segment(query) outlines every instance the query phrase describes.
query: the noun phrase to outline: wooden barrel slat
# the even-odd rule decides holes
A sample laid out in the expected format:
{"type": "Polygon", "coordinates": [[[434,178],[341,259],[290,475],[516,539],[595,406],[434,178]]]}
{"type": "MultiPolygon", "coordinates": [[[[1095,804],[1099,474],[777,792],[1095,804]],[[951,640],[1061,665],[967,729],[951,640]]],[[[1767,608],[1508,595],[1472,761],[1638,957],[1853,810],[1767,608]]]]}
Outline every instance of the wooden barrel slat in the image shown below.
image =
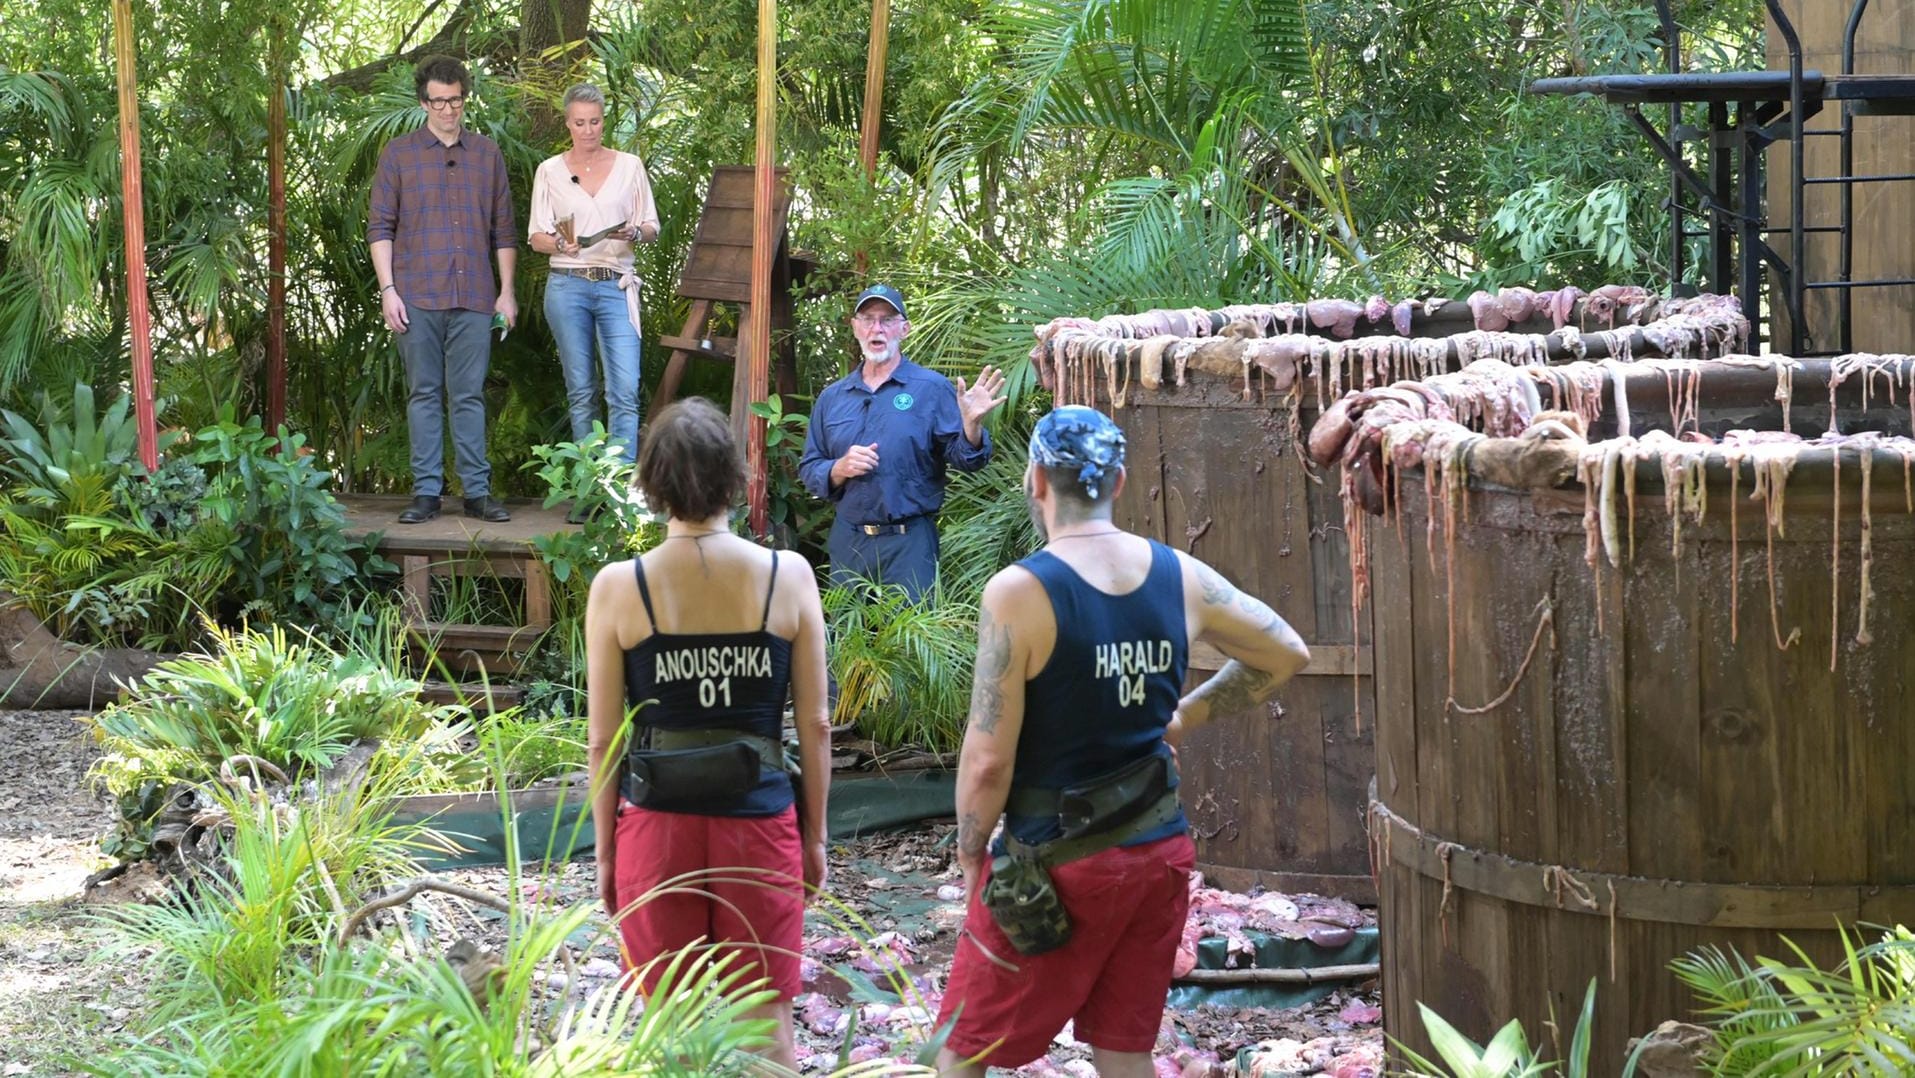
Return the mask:
{"type": "Polygon", "coordinates": [[[1376,594],[1377,805],[1423,833],[1420,839],[1372,820],[1383,922],[1386,1032],[1429,1054],[1415,1002],[1427,1003],[1480,1043],[1512,1017],[1543,1037],[1552,1012],[1566,1036],[1590,977],[1599,981],[1593,1073],[1620,1073],[1625,1042],[1665,1019],[1692,1017],[1693,999],[1668,970],[1669,961],[1708,943],[1786,959],[1781,932],[1825,964],[1839,959],[1835,924],[1915,922],[1915,718],[1905,696],[1915,671],[1915,522],[1901,502],[1899,463],[1889,499],[1879,470],[1873,507],[1872,645],[1857,645],[1860,489],[1853,458],[1842,464],[1840,619],[1832,625],[1833,468],[1799,467],[1786,487],[1786,534],[1774,537],[1776,621],[1800,640],[1784,652],[1772,639],[1765,507],[1739,482],[1733,560],[1726,471],[1717,472],[1703,521],[1682,520],[1683,542],[1674,552],[1658,476],[1646,476],[1637,493],[1634,561],[1586,565],[1581,493],[1469,488],[1454,523],[1455,701],[1478,708],[1512,688],[1506,702],[1477,715],[1446,708],[1451,584],[1441,498],[1431,553],[1422,474],[1405,472],[1392,518],[1370,520],[1371,575],[1376,594]],[[1545,600],[1554,629],[1518,679],[1545,600]],[[1737,640],[1730,642],[1729,573],[1739,578],[1737,640]]]}

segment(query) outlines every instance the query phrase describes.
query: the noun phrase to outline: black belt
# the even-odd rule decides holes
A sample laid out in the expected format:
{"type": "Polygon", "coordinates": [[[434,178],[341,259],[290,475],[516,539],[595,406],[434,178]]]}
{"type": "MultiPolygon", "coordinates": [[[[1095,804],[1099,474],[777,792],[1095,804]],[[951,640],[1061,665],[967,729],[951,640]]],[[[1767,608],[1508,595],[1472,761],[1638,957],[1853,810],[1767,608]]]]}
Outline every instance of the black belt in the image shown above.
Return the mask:
{"type": "Polygon", "coordinates": [[[910,527],[928,518],[922,515],[901,521],[876,524],[858,524],[852,526],[866,536],[872,536],[896,534],[901,535],[906,533],[910,527]]]}
{"type": "Polygon", "coordinates": [[[549,267],[552,273],[582,278],[592,281],[608,281],[618,279],[621,275],[621,271],[603,267],[549,267]]]}

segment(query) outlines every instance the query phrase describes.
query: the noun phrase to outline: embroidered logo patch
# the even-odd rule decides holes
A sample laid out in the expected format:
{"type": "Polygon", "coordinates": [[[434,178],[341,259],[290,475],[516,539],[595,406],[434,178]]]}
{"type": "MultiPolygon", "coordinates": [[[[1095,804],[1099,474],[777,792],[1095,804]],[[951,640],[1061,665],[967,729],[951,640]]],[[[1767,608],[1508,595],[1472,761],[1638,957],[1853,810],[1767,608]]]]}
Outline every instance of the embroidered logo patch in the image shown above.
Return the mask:
{"type": "Polygon", "coordinates": [[[915,402],[913,395],[907,392],[900,392],[893,399],[893,403],[895,408],[900,411],[906,411],[912,408],[915,402]]]}

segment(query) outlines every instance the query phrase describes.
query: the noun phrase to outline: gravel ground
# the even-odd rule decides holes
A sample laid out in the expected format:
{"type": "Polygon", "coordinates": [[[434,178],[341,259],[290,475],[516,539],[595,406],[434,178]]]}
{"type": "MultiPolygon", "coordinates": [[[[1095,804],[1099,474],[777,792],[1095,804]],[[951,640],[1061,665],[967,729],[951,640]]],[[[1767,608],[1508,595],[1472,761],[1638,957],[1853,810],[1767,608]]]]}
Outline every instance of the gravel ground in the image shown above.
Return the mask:
{"type": "MultiPolygon", "coordinates": [[[[0,756],[0,1077],[74,1074],[70,1060],[96,1058],[142,1007],[142,990],[130,965],[101,960],[86,925],[96,908],[79,902],[83,879],[105,865],[97,840],[113,824],[113,808],[84,781],[94,751],[77,712],[0,712],[9,751],[0,756]]],[[[800,1056],[813,1071],[837,1059],[849,1014],[856,1013],[858,1058],[908,1056],[930,1030],[918,1002],[934,1007],[962,917],[948,824],[833,845],[829,893],[852,912],[815,907],[807,923],[806,995],[799,999],[800,1056]],[[874,1004],[854,982],[893,961],[916,996],[874,1004]],[[853,937],[877,939],[881,954],[861,953],[853,937]]],[[[1159,1043],[1160,1073],[1189,1077],[1235,1075],[1238,1050],[1259,1045],[1268,1061],[1286,1060],[1284,1073],[1313,1073],[1292,1060],[1381,1047],[1373,981],[1307,1007],[1280,1011],[1205,1008],[1168,1014],[1159,1043]]],[[[554,1001],[611,982],[618,974],[616,945],[606,932],[577,935],[570,975],[556,966],[546,976],[544,990],[554,1001]]],[[[593,902],[594,870],[585,862],[519,879],[520,897],[564,906],[593,902]]],[[[504,921],[436,894],[417,900],[437,908],[442,935],[468,935],[495,948],[503,942],[504,921]]],[[[1025,1075],[1088,1074],[1088,1050],[1061,1036],[1048,1059],[1016,1072],[1025,1075]]],[[[503,896],[512,884],[503,868],[451,870],[443,878],[503,896]]],[[[140,879],[114,889],[139,891],[140,879]]]]}

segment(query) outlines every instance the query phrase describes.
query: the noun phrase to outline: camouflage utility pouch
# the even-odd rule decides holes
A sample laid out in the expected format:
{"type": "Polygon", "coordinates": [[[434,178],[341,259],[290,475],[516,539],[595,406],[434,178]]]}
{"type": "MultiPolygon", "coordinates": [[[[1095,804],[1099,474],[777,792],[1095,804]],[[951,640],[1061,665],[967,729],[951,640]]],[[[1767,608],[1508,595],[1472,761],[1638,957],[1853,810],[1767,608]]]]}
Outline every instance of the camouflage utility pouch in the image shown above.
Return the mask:
{"type": "Polygon", "coordinates": [[[1063,946],[1071,939],[1072,929],[1069,917],[1046,866],[1040,860],[1006,855],[994,858],[991,875],[982,891],[981,900],[1010,943],[1020,954],[1031,956],[1042,954],[1063,946]]]}

